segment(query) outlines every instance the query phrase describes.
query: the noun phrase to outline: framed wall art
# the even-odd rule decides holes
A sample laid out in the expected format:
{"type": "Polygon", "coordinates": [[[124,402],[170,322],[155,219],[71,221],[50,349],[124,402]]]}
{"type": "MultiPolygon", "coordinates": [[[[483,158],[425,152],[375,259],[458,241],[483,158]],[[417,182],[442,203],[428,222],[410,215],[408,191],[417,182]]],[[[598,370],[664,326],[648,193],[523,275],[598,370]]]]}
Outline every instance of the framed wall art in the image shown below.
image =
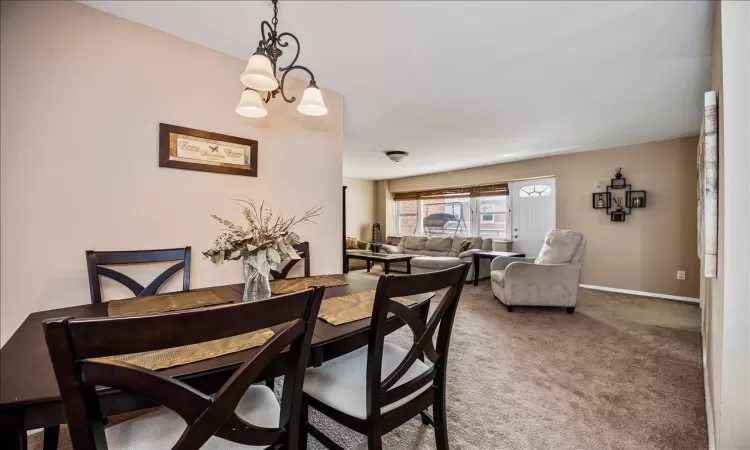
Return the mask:
{"type": "Polygon", "coordinates": [[[221,173],[257,177],[258,142],[254,140],[160,123],[159,136],[159,166],[163,167],[221,173]]]}

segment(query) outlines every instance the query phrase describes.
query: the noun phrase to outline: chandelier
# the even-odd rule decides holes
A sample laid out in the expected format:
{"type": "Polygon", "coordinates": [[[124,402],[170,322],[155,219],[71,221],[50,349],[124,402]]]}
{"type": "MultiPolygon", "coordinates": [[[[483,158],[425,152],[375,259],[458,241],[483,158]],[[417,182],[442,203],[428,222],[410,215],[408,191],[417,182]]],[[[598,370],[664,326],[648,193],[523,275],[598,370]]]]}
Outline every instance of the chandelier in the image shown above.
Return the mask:
{"type": "Polygon", "coordinates": [[[274,16],[270,24],[266,19],[261,24],[261,38],[256,51],[251,57],[245,70],[241,75],[240,80],[246,86],[235,112],[245,117],[256,118],[267,116],[267,112],[263,104],[280,94],[286,102],[291,103],[295,101],[297,97],[288,97],[284,88],[287,75],[294,70],[306,71],[310,78],[310,83],[305,90],[297,108],[300,113],[312,116],[318,116],[325,115],[328,111],[323,100],[322,93],[318,88],[313,73],[306,66],[296,64],[300,51],[299,39],[294,34],[287,32],[277,33],[278,15],[277,0],[273,0],[273,6],[274,16]],[[290,41],[294,41],[296,48],[295,56],[287,66],[277,67],[278,59],[283,55],[282,48],[289,47],[290,41]],[[277,69],[281,76],[280,81],[276,75],[277,69]]]}

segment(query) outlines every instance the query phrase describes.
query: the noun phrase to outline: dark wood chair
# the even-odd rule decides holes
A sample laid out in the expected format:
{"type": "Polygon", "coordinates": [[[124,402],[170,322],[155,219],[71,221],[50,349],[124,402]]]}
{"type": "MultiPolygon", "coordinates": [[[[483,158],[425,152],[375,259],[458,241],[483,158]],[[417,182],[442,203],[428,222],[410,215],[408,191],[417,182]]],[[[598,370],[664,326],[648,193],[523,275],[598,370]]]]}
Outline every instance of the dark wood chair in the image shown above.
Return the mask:
{"type": "Polygon", "coordinates": [[[86,251],[86,256],[92,304],[102,302],[99,276],[105,276],[119,282],[130,289],[135,296],[144,296],[156,294],[159,288],[172,276],[183,269],[183,290],[187,291],[190,287],[190,276],[191,246],[182,248],[154,250],[124,251],[86,251]],[[122,273],[103,266],[112,265],[126,265],[161,262],[179,261],[156,277],[148,286],[144,287],[133,279],[122,273]]]}
{"type": "Polygon", "coordinates": [[[309,242],[301,242],[293,246],[302,259],[291,260],[280,270],[271,270],[270,272],[274,280],[285,279],[292,268],[300,261],[304,261],[304,277],[310,277],[310,257],[309,242]]]}
{"type": "Polygon", "coordinates": [[[108,449],[108,441],[113,448],[159,448],[188,449],[235,448],[230,444],[213,436],[253,448],[297,449],[302,384],[315,322],[324,290],[316,288],[267,300],[137,317],[79,319],[65,318],[44,321],[45,338],[59,387],[73,445],[76,450],[108,449]],[[223,338],[266,328],[276,327],[276,334],[262,346],[249,352],[250,356],[223,385],[213,397],[161,373],[106,358],[107,356],[164,349],[223,338]],[[96,386],[105,386],[124,391],[166,407],[105,429],[98,397],[95,391],[96,386]],[[253,384],[271,362],[276,361],[287,346],[289,354],[283,359],[285,380],[280,405],[271,390],[261,384],[253,384]]]}
{"type": "Polygon", "coordinates": [[[446,413],[446,365],[453,321],[470,264],[464,264],[453,268],[419,275],[385,275],[380,278],[376,291],[368,346],[328,362],[317,368],[308,369],[305,376],[300,437],[300,448],[307,448],[307,432],[328,448],[342,450],[341,446],[308,423],[308,411],[311,407],[352,430],[367,435],[368,450],[382,449],[381,437],[421,413],[423,422],[433,424],[438,450],[448,450],[448,443],[446,413]],[[448,289],[427,323],[420,319],[417,312],[391,298],[436,291],[444,288],[448,289]],[[411,329],[414,337],[412,346],[408,350],[384,341],[386,334],[386,319],[389,313],[396,315],[411,329]],[[424,410],[433,405],[434,419],[424,410]],[[437,330],[437,344],[433,346],[433,336],[437,330]],[[425,364],[424,357],[433,364],[425,364]]]}

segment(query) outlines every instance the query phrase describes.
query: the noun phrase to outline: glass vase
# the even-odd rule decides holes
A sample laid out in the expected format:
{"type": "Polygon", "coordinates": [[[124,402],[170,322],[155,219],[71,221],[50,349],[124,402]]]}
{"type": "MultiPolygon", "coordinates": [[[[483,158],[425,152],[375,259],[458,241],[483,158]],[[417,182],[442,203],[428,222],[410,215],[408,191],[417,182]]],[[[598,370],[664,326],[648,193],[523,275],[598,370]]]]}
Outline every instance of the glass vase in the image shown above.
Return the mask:
{"type": "Polygon", "coordinates": [[[265,299],[271,297],[271,290],[268,277],[260,274],[260,272],[246,261],[244,261],[244,273],[245,283],[243,295],[243,302],[265,299]]]}

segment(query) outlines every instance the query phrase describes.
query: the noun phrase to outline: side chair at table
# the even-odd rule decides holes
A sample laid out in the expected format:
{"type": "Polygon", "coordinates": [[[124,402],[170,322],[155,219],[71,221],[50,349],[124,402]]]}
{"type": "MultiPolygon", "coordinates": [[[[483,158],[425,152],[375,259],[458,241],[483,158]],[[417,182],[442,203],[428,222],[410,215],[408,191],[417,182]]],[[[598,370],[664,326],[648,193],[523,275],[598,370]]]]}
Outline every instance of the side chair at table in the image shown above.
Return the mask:
{"type": "Polygon", "coordinates": [[[51,319],[44,322],[44,334],[59,387],[73,446],[77,450],[126,449],[191,449],[224,450],[295,449],[298,439],[302,383],[315,324],[324,289],[313,289],[265,300],[144,316],[82,319],[64,318],[51,319]],[[165,349],[224,338],[263,329],[275,327],[275,334],[262,346],[248,351],[248,358],[223,385],[214,396],[207,395],[178,380],[158,372],[108,358],[109,356],[165,349]],[[104,386],[127,392],[163,406],[142,416],[105,428],[96,386],[104,386]],[[280,405],[272,390],[261,384],[254,384],[265,368],[288,347],[288,355],[283,359],[285,380],[280,405]]]}
{"type": "Polygon", "coordinates": [[[297,252],[301,259],[291,260],[279,270],[271,270],[270,272],[274,280],[282,279],[286,279],[291,269],[300,261],[304,261],[304,277],[310,277],[310,255],[309,242],[301,242],[293,246],[297,252]]]}
{"type": "MultiPolygon", "coordinates": [[[[91,299],[91,303],[102,303],[102,297],[99,277],[104,276],[119,282],[131,290],[136,297],[156,294],[159,288],[172,276],[183,269],[183,291],[189,290],[190,282],[191,246],[183,248],[127,251],[86,251],[86,259],[91,299]],[[146,287],[124,274],[113,269],[100,266],[115,265],[128,265],[163,262],[178,261],[159,275],[146,287]]],[[[54,450],[58,449],[59,431],[59,426],[44,428],[43,437],[43,450],[54,450]]]]}
{"type": "Polygon", "coordinates": [[[182,248],[150,250],[122,251],[86,251],[86,257],[91,297],[91,303],[100,303],[102,300],[99,275],[104,276],[112,279],[122,284],[131,290],[136,297],[154,295],[163,284],[176,273],[183,269],[183,292],[190,289],[191,246],[182,248]],[[178,261],[159,275],[149,284],[145,287],[131,278],[124,274],[104,266],[111,265],[127,265],[162,262],[178,261]]]}
{"type": "Polygon", "coordinates": [[[424,423],[433,424],[438,450],[448,450],[446,410],[446,365],[453,323],[458,303],[470,265],[462,264],[453,268],[418,275],[386,275],[380,277],[376,292],[367,346],[306,371],[304,387],[300,436],[300,448],[307,448],[307,432],[329,449],[340,450],[344,448],[309,423],[308,412],[311,407],[348,428],[366,435],[369,450],[382,450],[382,436],[420,414],[424,423]],[[425,325],[416,311],[392,299],[396,298],[436,291],[449,288],[425,325]],[[388,313],[398,316],[410,329],[414,337],[409,350],[385,341],[388,313]],[[433,405],[434,419],[424,411],[433,405]],[[437,331],[437,343],[433,346],[433,336],[437,331]]]}

